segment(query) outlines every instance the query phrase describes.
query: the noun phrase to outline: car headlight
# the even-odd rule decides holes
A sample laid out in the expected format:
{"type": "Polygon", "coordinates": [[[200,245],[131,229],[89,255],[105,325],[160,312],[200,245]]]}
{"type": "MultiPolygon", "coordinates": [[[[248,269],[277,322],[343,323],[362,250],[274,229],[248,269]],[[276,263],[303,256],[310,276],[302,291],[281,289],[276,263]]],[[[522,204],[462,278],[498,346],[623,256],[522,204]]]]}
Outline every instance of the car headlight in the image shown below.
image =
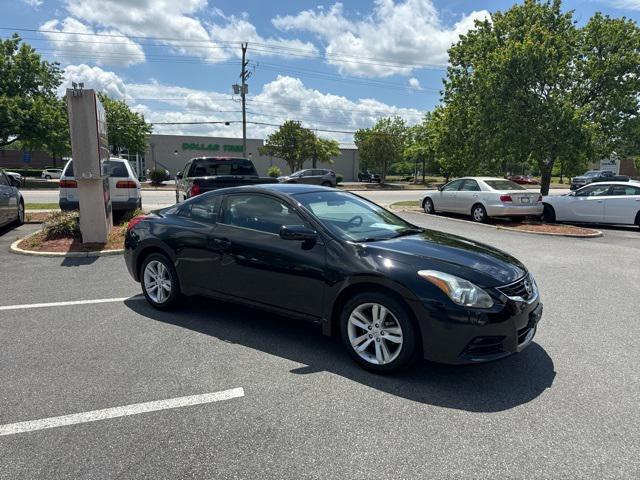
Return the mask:
{"type": "Polygon", "coordinates": [[[430,282],[439,288],[455,303],[462,306],[480,308],[491,308],[494,304],[493,300],[487,292],[481,288],[466,280],[456,276],[433,270],[422,270],[417,273],[420,277],[430,282]]]}

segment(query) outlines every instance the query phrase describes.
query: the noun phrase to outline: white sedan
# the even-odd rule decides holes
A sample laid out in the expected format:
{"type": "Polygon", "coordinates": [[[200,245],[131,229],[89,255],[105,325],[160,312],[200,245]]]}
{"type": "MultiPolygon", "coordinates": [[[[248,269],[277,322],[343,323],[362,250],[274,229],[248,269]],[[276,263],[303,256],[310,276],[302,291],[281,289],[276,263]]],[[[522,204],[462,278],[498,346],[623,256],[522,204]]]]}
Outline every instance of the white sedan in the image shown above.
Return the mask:
{"type": "Polygon", "coordinates": [[[514,220],[520,220],[527,216],[541,216],[543,212],[542,197],[538,192],[529,190],[507,179],[486,177],[466,177],[451,181],[433,192],[429,192],[422,201],[422,206],[426,213],[449,212],[470,215],[475,222],[485,222],[490,217],[508,217],[514,220]]]}
{"type": "Polygon", "coordinates": [[[548,222],[556,222],[602,223],[640,226],[640,183],[630,182],[602,182],[588,185],[563,196],[545,196],[543,200],[544,212],[543,218],[548,222]]]}

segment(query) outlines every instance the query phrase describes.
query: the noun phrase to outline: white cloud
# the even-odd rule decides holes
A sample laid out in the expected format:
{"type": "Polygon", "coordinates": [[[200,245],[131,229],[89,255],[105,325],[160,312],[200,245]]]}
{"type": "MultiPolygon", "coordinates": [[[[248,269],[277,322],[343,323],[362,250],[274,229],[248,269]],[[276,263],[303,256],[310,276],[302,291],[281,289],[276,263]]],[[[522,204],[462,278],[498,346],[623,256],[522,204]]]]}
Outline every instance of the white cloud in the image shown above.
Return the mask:
{"type": "MultiPolygon", "coordinates": [[[[231,93],[199,90],[150,81],[146,83],[127,83],[115,73],[84,65],[76,65],[65,68],[65,88],[73,81],[83,81],[86,88],[93,88],[99,91],[104,91],[114,98],[124,99],[136,110],[144,114],[146,119],[153,123],[178,122],[234,122],[227,126],[223,124],[195,125],[154,125],[154,133],[204,135],[234,137],[238,138],[242,136],[240,105],[232,100],[231,93]]],[[[399,115],[412,124],[420,121],[425,112],[411,108],[403,108],[387,104],[371,98],[364,98],[356,100],[306,87],[300,79],[279,75],[275,80],[264,85],[261,92],[249,99],[247,106],[249,121],[270,124],[281,124],[287,120],[299,120],[305,127],[344,131],[352,131],[362,127],[372,126],[381,117],[399,115]]],[[[248,134],[250,138],[264,138],[278,127],[249,123],[248,134]]],[[[352,142],[352,135],[347,133],[318,131],[320,136],[348,143],[352,142]]]]}
{"type": "Polygon", "coordinates": [[[70,65],[65,68],[64,73],[64,83],[59,87],[58,94],[63,96],[67,88],[71,88],[71,82],[84,82],[84,89],[92,89],[106,93],[112,98],[120,100],[125,99],[127,94],[126,90],[125,83],[119,76],[112,72],[106,71],[98,67],[92,67],[85,64],[78,65],[70,65]]]}
{"type": "Polygon", "coordinates": [[[421,84],[420,83],[418,79],[414,77],[410,77],[412,78],[409,78],[408,82],[410,89],[415,90],[422,90],[421,84]]]}
{"type": "Polygon", "coordinates": [[[113,30],[106,30],[95,32],[76,19],[69,17],[61,21],[51,20],[40,26],[42,33],[57,50],[56,57],[68,60],[88,59],[84,61],[94,61],[99,65],[129,65],[145,61],[145,55],[142,47],[128,38],[119,36],[120,32],[113,30]],[[95,33],[110,36],[96,36],[95,33]]]}
{"type": "Polygon", "coordinates": [[[353,20],[346,18],[342,3],[337,3],[327,10],[307,10],[293,16],[278,16],[272,20],[274,26],[284,31],[298,30],[314,33],[326,42],[325,51],[327,62],[338,67],[340,72],[369,77],[384,77],[396,74],[408,75],[419,65],[431,64],[444,65],[448,62],[447,49],[474,25],[474,21],[491,17],[487,11],[474,11],[464,16],[452,26],[448,27],[443,24],[438,11],[431,0],[405,0],[396,2],[392,0],[376,0],[373,11],[361,19],[353,20]]]}
{"type": "Polygon", "coordinates": [[[640,0],[612,0],[610,3],[614,6],[621,9],[636,10],[640,10],[640,0]]]}
{"type": "Polygon", "coordinates": [[[25,4],[34,8],[38,8],[39,7],[43,4],[43,0],[22,0],[25,4]]]}

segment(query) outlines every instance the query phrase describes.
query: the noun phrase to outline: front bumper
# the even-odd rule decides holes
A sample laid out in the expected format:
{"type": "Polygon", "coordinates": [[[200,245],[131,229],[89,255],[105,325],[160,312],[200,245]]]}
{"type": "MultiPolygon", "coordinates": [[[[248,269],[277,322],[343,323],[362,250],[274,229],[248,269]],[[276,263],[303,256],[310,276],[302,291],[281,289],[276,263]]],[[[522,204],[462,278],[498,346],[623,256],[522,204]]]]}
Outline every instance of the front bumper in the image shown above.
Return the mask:
{"type": "Polygon", "coordinates": [[[544,208],[541,202],[539,205],[489,205],[486,207],[487,213],[489,217],[497,217],[504,216],[508,217],[515,216],[541,216],[544,208]]]}
{"type": "Polygon", "coordinates": [[[542,315],[543,305],[537,295],[531,302],[509,300],[500,308],[489,313],[435,302],[417,303],[413,305],[414,313],[419,321],[422,337],[423,355],[426,360],[449,364],[463,364],[480,363],[499,359],[522,351],[532,342],[542,315]]]}

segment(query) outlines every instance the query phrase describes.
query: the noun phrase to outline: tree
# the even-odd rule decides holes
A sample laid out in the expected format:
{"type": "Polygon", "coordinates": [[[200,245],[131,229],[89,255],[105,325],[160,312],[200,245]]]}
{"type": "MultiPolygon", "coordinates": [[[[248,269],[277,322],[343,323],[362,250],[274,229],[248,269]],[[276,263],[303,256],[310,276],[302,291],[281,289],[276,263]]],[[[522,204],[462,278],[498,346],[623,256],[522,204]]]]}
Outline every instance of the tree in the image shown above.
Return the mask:
{"type": "Polygon", "coordinates": [[[59,106],[56,97],[56,90],[62,80],[62,73],[57,63],[44,62],[31,46],[23,43],[18,35],[14,34],[11,39],[0,40],[0,147],[20,141],[23,148],[46,144],[48,136],[56,126],[47,122],[48,119],[57,117],[56,111],[59,106]]]}
{"type": "Polygon", "coordinates": [[[374,169],[380,171],[381,183],[385,183],[390,166],[402,160],[405,149],[407,138],[407,129],[405,121],[399,117],[382,118],[371,128],[358,130],[354,135],[354,139],[359,152],[361,167],[363,169],[374,169]]]}
{"type": "Polygon", "coordinates": [[[492,169],[501,163],[532,159],[542,174],[542,193],[547,194],[554,165],[561,159],[606,157],[626,141],[627,124],[636,120],[639,112],[640,50],[640,35],[636,23],[626,19],[612,19],[597,13],[583,28],[578,28],[573,21],[573,12],[562,12],[560,0],[526,0],[505,12],[494,13],[491,21],[477,22],[476,28],[465,35],[450,50],[450,64],[445,85],[444,103],[445,109],[443,133],[456,132],[455,138],[450,137],[443,144],[451,151],[461,151],[481,157],[485,169],[492,169]],[[460,144],[461,140],[467,143],[466,151],[460,144]]]}
{"type": "Polygon", "coordinates": [[[265,144],[260,150],[261,154],[268,154],[280,158],[286,162],[291,172],[302,169],[305,161],[314,159],[324,163],[331,162],[333,157],[337,156],[341,153],[337,141],[318,138],[312,131],[301,126],[299,122],[288,120],[277,131],[267,137],[265,144]]]}
{"type": "Polygon", "coordinates": [[[427,171],[430,173],[439,173],[440,167],[437,157],[440,139],[436,123],[437,115],[441,112],[437,111],[427,113],[420,124],[408,128],[407,143],[404,154],[405,158],[413,161],[416,165],[421,164],[422,176],[422,181],[424,184],[427,171]]]}
{"type": "Polygon", "coordinates": [[[130,109],[124,101],[111,99],[106,94],[98,93],[99,98],[105,110],[107,121],[108,139],[111,150],[113,154],[117,154],[122,150],[127,150],[129,154],[144,153],[147,147],[148,136],[152,130],[152,125],[146,122],[143,115],[130,109]]]}

